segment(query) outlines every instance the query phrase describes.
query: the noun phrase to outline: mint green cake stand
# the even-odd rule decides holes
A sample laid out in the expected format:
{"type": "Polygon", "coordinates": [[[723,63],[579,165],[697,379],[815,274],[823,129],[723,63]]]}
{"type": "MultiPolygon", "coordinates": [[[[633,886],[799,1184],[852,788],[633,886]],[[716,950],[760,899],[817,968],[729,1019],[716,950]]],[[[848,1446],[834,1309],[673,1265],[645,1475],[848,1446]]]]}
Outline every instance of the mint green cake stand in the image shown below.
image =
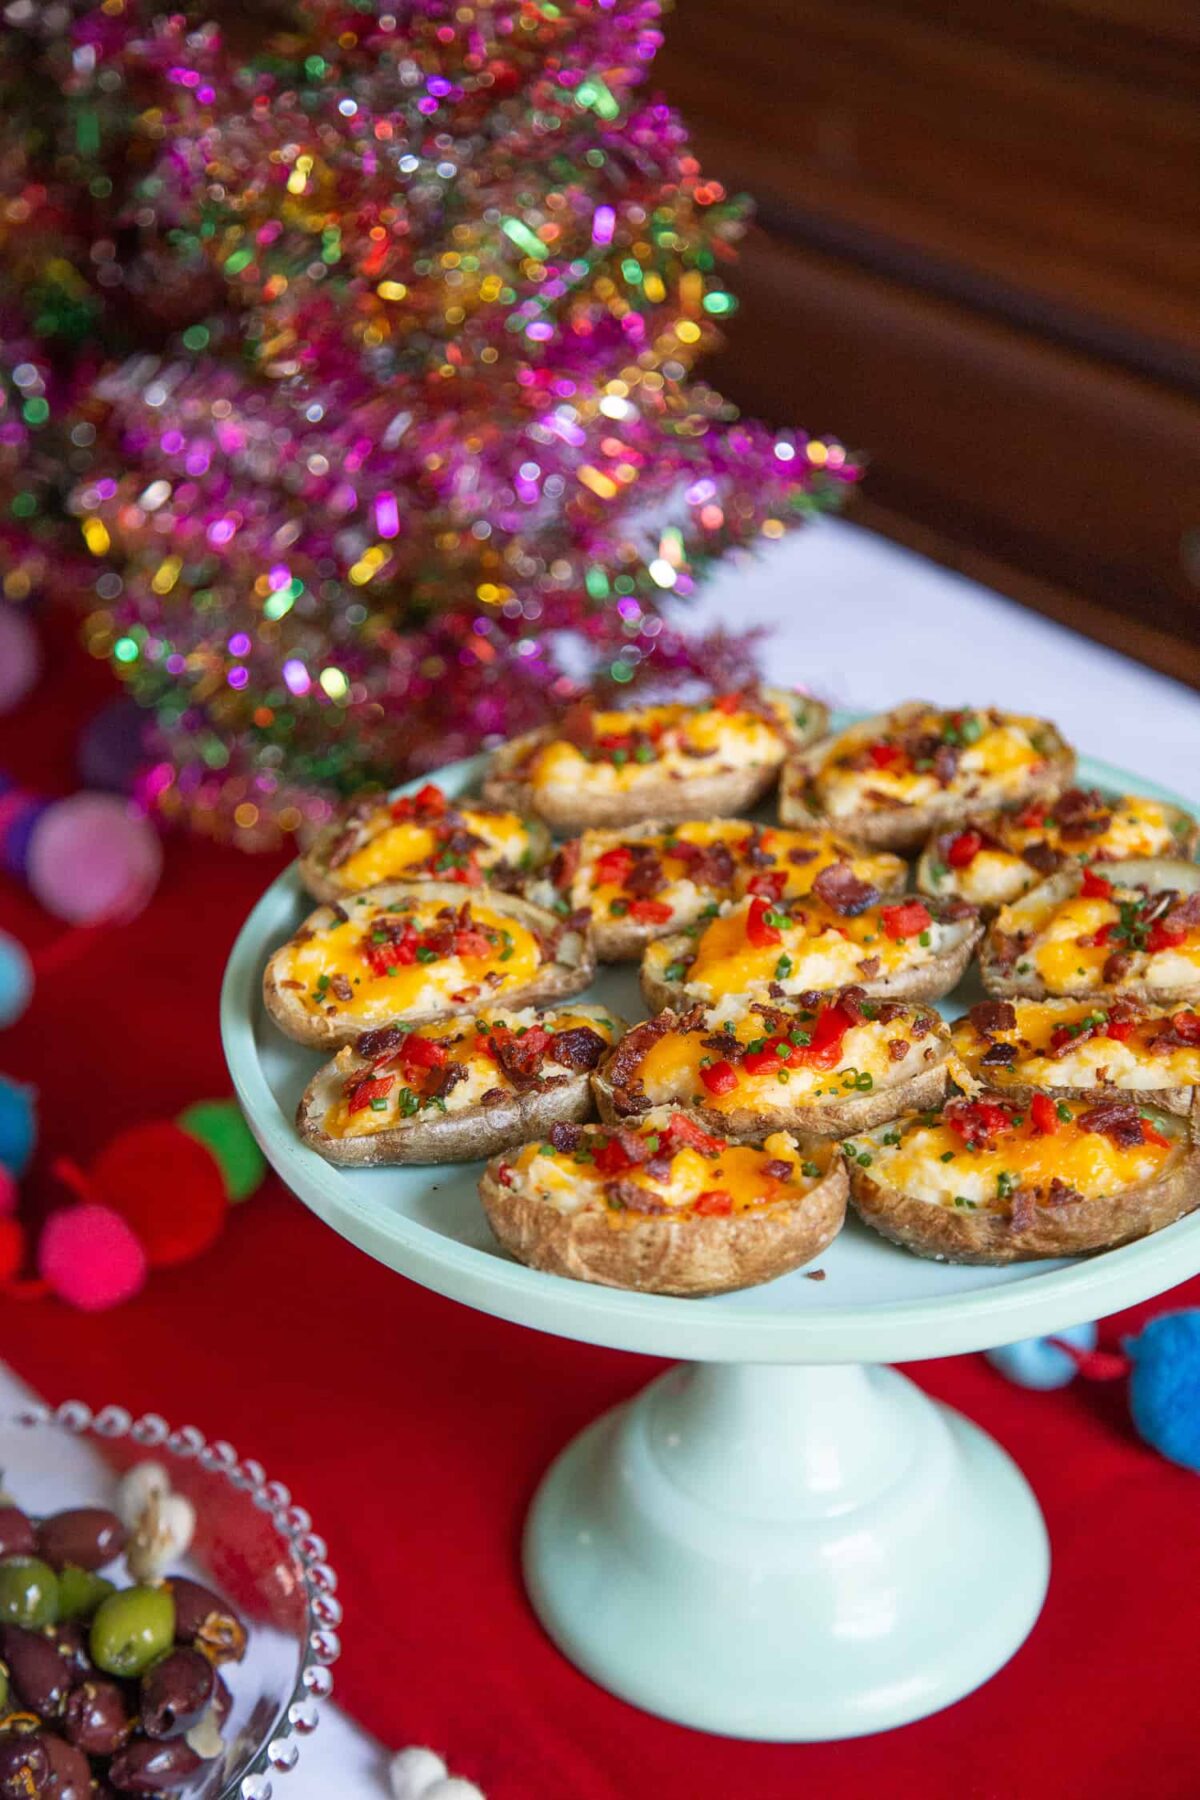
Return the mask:
{"type": "MultiPolygon", "coordinates": [[[[1050,1573],[1046,1531],[1033,1493],[1013,1461],[984,1433],[886,1364],[973,1351],[1064,1328],[1144,1300],[1200,1271],[1200,1212],[1139,1243],[1089,1259],[977,1270],[922,1262],[851,1221],[820,1263],[823,1282],[798,1272],[747,1292],[695,1301],[630,1293],[541,1274],[510,1261],[495,1245],[475,1192],[479,1166],[339,1171],[305,1147],[292,1127],[297,1101],[320,1056],[284,1041],[264,1015],[259,994],[264,961],[309,909],[293,870],[270,886],[237,938],[222,990],[224,1048],[241,1103],[265,1154],[291,1190],[338,1233],[401,1274],[459,1302],[531,1328],[612,1348],[683,1359],[633,1401],[599,1419],[563,1451],[546,1476],[530,1511],[523,1553],[528,1592],[545,1629],[570,1659],[611,1692],[668,1719],[709,1731],[765,1740],[816,1741],[871,1733],[931,1714],[973,1690],[1012,1657],[1037,1619],[1050,1573]]],[[[630,971],[604,971],[591,994],[635,1019],[644,1012],[630,971]]],[[[1081,780],[1187,802],[1119,771],[1085,760],[1081,780]]],[[[451,794],[468,790],[479,768],[468,760],[438,776],[451,794]]],[[[965,984],[944,1007],[954,1014],[979,994],[965,984]]]]}

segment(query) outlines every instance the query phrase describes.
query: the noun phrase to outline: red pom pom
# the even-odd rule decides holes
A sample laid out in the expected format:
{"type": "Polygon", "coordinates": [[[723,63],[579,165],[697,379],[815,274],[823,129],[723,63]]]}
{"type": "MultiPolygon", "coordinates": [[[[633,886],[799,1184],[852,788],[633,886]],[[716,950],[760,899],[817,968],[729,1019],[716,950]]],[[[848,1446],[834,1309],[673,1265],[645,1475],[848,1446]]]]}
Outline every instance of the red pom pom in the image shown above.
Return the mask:
{"type": "Polygon", "coordinates": [[[0,1217],[0,1281],[8,1282],[15,1276],[23,1264],[25,1249],[25,1238],[23,1229],[18,1220],[10,1216],[0,1217]]]}
{"type": "Polygon", "coordinates": [[[86,1203],[68,1206],[51,1215],[44,1226],[38,1246],[38,1269],[53,1292],[68,1303],[87,1311],[101,1311],[133,1297],[145,1282],[146,1255],[126,1222],[108,1206],[86,1203]]]}
{"type": "Polygon", "coordinates": [[[211,1246],[221,1232],[228,1209],[223,1178],[219,1165],[208,1149],[172,1122],[153,1121],[122,1131],[98,1154],[89,1173],[96,1194],[126,1220],[143,1247],[151,1268],[183,1263],[211,1246]]]}

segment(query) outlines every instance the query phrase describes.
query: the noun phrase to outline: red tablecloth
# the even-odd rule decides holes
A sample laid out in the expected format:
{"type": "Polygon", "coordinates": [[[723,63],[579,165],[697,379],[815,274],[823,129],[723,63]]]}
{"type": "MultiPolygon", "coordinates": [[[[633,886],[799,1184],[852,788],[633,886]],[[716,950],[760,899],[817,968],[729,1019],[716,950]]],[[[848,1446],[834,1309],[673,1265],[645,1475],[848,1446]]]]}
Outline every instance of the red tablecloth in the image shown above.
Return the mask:
{"type": "MultiPolygon", "coordinates": [[[[989,1685],[947,1713],[879,1738],[817,1748],[760,1746],[706,1738],[643,1716],[593,1687],[547,1644],[523,1599],[516,1558],[521,1517],[545,1464],[577,1429],[656,1372],[651,1361],[567,1343],[478,1316],[406,1283],[338,1240],[273,1182],[232,1216],[222,1244],[195,1264],[155,1276],[139,1300],[101,1318],[78,1315],[55,1303],[0,1302],[0,1352],[46,1396],[151,1408],[229,1439],[290,1485],[328,1537],[347,1609],[339,1699],[387,1743],[431,1742],[496,1800],[789,1800],[808,1791],[854,1800],[922,1794],[996,1800],[1122,1800],[1133,1793],[1192,1800],[1200,1784],[1195,1722],[1195,1595],[1200,1589],[1200,1483],[1160,1460],[1132,1436],[1121,1391],[1083,1385],[1042,1397],[1012,1389],[977,1357],[921,1365],[916,1378],[979,1421],[1016,1455],[1041,1497],[1054,1545],[1054,1570],[1047,1607],[1029,1643],[989,1685]]],[[[237,926],[279,863],[180,839],[169,844],[163,888],[143,919],[94,943],[78,963],[44,979],[30,1015],[0,1041],[0,1068],[40,1086],[45,1148],[86,1160],[116,1128],[228,1090],[216,1028],[219,977],[237,926]]],[[[99,673],[64,651],[32,701],[0,724],[0,768],[69,792],[75,728],[106,690],[99,673]]],[[[56,929],[13,885],[0,886],[0,924],[34,944],[56,929]]],[[[1166,1303],[1200,1302],[1200,1283],[1166,1303]]]]}

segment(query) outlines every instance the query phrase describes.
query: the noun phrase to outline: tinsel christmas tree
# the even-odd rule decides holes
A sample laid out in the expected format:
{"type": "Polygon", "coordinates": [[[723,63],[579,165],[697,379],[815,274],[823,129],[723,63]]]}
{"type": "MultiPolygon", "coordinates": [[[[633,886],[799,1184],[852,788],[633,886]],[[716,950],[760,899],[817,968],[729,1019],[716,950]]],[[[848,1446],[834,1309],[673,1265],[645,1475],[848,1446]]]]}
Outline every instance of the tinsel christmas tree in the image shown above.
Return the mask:
{"type": "Polygon", "coordinates": [[[688,596],[710,561],[833,504],[858,471],[838,444],[743,422],[690,372],[735,304],[726,283],[745,208],[700,172],[679,116],[640,86],[660,41],[658,0],[303,0],[221,26],[126,0],[59,0],[57,33],[25,23],[17,63],[53,76],[57,115],[17,126],[10,163],[40,219],[26,226],[15,298],[70,340],[75,381],[59,432],[77,466],[67,507],[101,567],[87,636],[155,715],[158,752],[146,789],[165,810],[253,842],[322,818],[338,793],[435,764],[538,722],[588,679],[618,686],[696,674],[729,685],[748,674],[745,646],[723,638],[692,642],[663,617],[664,601],[688,596]]]}

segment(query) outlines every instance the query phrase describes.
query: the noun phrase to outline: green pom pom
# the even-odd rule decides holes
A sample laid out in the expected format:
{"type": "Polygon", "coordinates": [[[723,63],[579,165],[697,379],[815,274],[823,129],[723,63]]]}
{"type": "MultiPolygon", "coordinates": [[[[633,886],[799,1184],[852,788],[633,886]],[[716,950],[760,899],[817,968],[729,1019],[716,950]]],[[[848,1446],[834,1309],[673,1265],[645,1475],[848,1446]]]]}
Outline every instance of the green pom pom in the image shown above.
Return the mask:
{"type": "Polygon", "coordinates": [[[176,1120],[178,1127],[209,1148],[220,1168],[230,1202],[242,1201],[254,1193],[265,1177],[266,1162],[247,1125],[238,1103],[230,1099],[196,1102],[184,1110],[176,1120]]]}

